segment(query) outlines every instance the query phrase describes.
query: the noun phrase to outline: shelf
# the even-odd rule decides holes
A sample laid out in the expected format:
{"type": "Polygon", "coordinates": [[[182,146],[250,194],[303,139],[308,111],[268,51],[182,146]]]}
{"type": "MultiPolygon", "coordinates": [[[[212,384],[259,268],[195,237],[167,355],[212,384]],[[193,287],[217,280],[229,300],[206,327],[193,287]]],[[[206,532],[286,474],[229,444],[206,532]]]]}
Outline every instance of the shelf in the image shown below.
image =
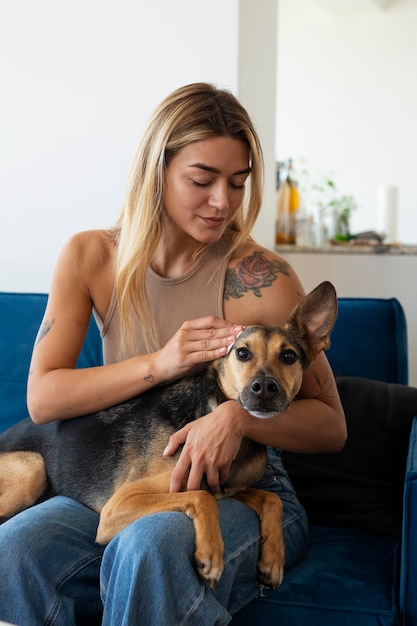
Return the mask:
{"type": "Polygon", "coordinates": [[[360,254],[371,255],[380,255],[389,256],[393,255],[400,256],[405,256],[417,255],[417,246],[391,246],[382,244],[380,245],[337,245],[315,246],[300,246],[287,244],[289,245],[277,245],[274,250],[284,256],[288,253],[317,254],[360,255],[360,254]]]}
{"type": "Polygon", "coordinates": [[[393,5],[396,0],[313,0],[316,4],[320,6],[330,13],[335,14],[348,14],[362,12],[368,10],[373,7],[377,9],[386,9],[393,5]]]}

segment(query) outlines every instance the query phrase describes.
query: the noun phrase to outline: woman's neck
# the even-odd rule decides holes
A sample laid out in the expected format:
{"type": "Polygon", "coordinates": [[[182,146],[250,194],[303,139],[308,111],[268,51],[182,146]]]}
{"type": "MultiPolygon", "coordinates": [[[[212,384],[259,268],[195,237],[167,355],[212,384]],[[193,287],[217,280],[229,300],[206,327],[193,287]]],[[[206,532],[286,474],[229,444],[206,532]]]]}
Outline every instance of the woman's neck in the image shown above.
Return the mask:
{"type": "Polygon", "coordinates": [[[160,244],[151,262],[152,269],[159,275],[166,278],[175,278],[183,275],[192,268],[199,258],[201,254],[207,247],[207,246],[191,239],[187,246],[185,241],[180,244],[177,242],[165,242],[160,244]]]}

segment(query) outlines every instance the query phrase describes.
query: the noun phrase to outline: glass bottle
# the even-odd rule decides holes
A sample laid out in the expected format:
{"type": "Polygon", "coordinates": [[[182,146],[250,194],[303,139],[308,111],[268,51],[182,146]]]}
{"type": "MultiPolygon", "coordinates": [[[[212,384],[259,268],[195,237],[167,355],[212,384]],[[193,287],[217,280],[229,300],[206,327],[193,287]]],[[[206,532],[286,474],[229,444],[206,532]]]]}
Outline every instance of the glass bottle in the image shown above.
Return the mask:
{"type": "Polygon", "coordinates": [[[280,164],[277,177],[277,195],[275,241],[277,245],[282,244],[296,244],[296,222],[297,212],[299,208],[299,195],[296,182],[292,176],[292,162],[290,158],[287,162],[280,164]]]}

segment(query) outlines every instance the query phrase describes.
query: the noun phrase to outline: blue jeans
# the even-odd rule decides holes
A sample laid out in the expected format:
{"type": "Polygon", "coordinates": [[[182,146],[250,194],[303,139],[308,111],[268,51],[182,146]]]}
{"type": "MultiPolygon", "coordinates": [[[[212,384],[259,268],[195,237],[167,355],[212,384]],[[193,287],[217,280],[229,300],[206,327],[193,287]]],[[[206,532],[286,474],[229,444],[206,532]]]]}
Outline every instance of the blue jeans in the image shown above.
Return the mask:
{"type": "MultiPolygon", "coordinates": [[[[137,520],[120,533],[105,547],[97,545],[94,541],[99,516],[74,500],[58,496],[21,513],[0,526],[0,619],[21,626],[62,626],[102,624],[106,626],[173,626],[186,625],[211,626],[228,624],[234,614],[258,594],[256,566],[259,550],[259,523],[254,512],[236,500],[228,498],[219,501],[220,522],[225,544],[225,569],[215,592],[197,575],[194,560],[194,525],[184,514],[172,512],[156,514],[137,520]]],[[[278,451],[270,449],[268,471],[258,487],[276,492],[283,499],[284,509],[283,528],[286,547],[286,567],[291,567],[300,559],[306,546],[307,518],[283,469],[278,451]]]]}

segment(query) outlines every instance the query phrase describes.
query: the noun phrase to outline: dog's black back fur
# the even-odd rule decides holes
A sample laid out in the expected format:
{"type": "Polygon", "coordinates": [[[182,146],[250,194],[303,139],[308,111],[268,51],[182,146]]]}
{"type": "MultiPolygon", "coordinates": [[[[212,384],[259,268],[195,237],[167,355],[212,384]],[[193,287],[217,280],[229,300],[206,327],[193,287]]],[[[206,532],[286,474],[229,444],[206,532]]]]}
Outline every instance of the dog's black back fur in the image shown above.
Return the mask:
{"type": "MultiPolygon", "coordinates": [[[[117,483],[125,473],[127,465],[132,466],[133,454],[138,478],[155,454],[161,455],[170,435],[181,428],[187,423],[210,412],[218,404],[227,400],[218,385],[216,371],[210,367],[200,373],[162,387],[156,387],[130,400],[105,410],[82,417],[36,425],[28,418],[19,423],[0,435],[0,452],[15,451],[38,451],[44,458],[49,484],[49,492],[44,497],[61,494],[75,499],[98,511],[112,494],[117,483]]],[[[259,479],[263,474],[265,447],[245,439],[228,479],[227,486],[239,486],[239,457],[247,461],[256,457],[260,463],[259,479]]]]}

